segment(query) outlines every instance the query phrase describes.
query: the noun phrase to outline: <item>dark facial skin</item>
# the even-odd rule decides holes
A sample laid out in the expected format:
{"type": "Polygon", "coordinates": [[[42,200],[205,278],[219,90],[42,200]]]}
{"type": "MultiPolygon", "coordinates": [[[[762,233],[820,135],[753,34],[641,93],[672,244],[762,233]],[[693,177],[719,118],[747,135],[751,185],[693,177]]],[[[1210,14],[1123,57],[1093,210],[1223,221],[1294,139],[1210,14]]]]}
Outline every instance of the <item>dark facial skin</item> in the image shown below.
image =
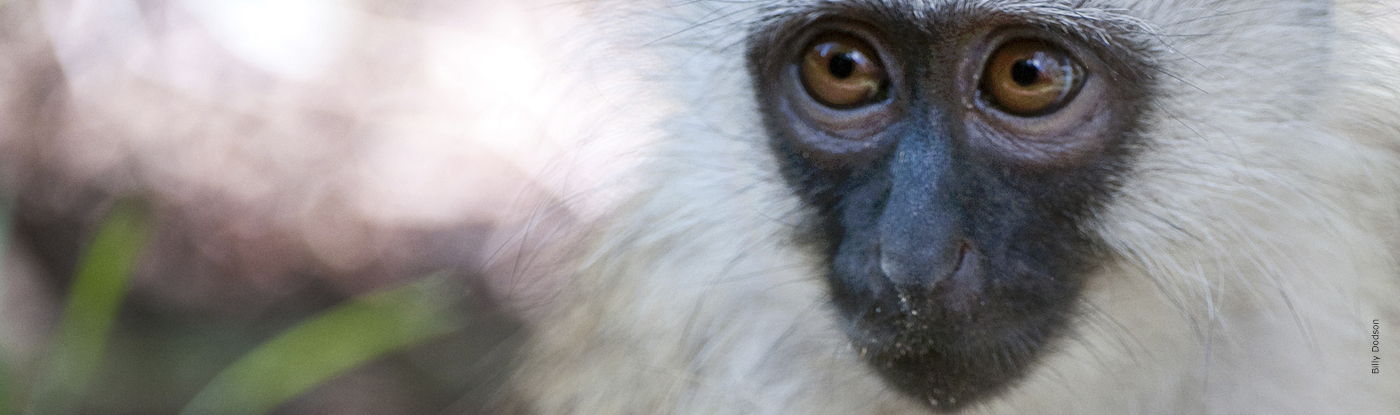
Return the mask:
{"type": "Polygon", "coordinates": [[[1086,277],[1099,261],[1094,237],[1085,232],[1093,211],[1111,197],[1139,142],[1135,133],[1150,87],[1147,60],[1125,35],[1112,44],[1076,37],[1066,24],[1092,24],[963,7],[924,11],[922,20],[911,10],[864,4],[839,6],[827,4],[802,12],[788,11],[758,27],[749,39],[749,63],[773,152],[791,189],[817,213],[796,239],[825,253],[831,294],[853,345],[890,384],[940,410],[955,410],[999,392],[1026,373],[1043,351],[1065,332],[1086,277]],[[1068,79],[1065,99],[1008,101],[1048,80],[1068,79]],[[828,65],[831,51],[855,50],[859,55],[828,65]],[[1001,53],[1021,53],[1002,60],[1002,72],[985,69],[1001,53]],[[1058,71],[1075,77],[1036,77],[1036,68],[1058,71]],[[881,85],[877,92],[859,94],[859,85],[881,85]],[[837,83],[844,79],[862,81],[855,87],[837,83]]]}

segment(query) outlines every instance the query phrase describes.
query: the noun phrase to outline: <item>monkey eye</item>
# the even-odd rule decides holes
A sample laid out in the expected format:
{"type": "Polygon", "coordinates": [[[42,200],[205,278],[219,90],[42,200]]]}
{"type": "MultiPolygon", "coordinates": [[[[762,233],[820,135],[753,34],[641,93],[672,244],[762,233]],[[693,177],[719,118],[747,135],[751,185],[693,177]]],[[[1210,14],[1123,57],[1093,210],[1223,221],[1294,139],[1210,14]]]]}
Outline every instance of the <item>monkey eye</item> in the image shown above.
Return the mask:
{"type": "MultiPolygon", "coordinates": [[[[764,81],[757,83],[759,94],[774,109],[773,113],[788,128],[782,143],[823,168],[845,168],[871,162],[898,140],[891,128],[901,120],[909,102],[908,94],[901,86],[903,72],[896,55],[887,46],[884,34],[877,28],[859,21],[830,18],[808,24],[775,46],[784,59],[760,59],[766,64],[757,75],[764,81]]],[[[758,50],[766,55],[774,51],[758,50]]]]}
{"type": "Polygon", "coordinates": [[[1041,41],[1025,39],[1009,41],[992,53],[984,70],[980,87],[983,98],[997,108],[1012,115],[1026,117],[1043,115],[1056,111],[1072,100],[1083,84],[1085,73],[1081,65],[1060,49],[1041,41]]]}
{"type": "Polygon", "coordinates": [[[884,98],[889,79],[888,75],[873,47],[865,41],[844,33],[828,33],[817,38],[806,47],[800,68],[800,78],[807,93],[820,103],[831,108],[842,109],[855,108],[874,103],[884,98]]]}

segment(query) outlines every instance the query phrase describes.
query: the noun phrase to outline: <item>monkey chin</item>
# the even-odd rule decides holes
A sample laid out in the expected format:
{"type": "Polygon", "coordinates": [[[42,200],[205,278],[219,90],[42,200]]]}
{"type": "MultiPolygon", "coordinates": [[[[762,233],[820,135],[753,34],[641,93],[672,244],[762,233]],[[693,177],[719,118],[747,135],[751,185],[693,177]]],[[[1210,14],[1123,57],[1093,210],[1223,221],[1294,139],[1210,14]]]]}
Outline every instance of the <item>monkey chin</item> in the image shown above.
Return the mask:
{"type": "Polygon", "coordinates": [[[962,256],[959,266],[947,276],[926,286],[904,286],[892,282],[877,271],[866,275],[864,281],[869,285],[855,290],[836,283],[835,298],[845,323],[845,331],[862,358],[890,385],[939,411],[952,412],[1000,393],[1024,376],[1044,350],[1064,329],[1081,284],[1075,279],[1056,278],[1021,267],[997,267],[990,263],[987,256],[974,249],[962,256]]]}

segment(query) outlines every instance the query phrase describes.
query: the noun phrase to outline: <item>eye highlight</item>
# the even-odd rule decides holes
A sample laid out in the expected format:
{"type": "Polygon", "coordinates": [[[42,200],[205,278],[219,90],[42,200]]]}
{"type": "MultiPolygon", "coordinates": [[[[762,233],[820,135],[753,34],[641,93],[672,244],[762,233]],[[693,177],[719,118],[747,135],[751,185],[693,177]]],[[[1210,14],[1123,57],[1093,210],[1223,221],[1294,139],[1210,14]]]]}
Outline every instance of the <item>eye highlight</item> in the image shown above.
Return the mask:
{"type": "Polygon", "coordinates": [[[1023,117],[1043,115],[1057,110],[1073,99],[1082,85],[1086,74],[1081,65],[1061,50],[1042,41],[1023,39],[1010,41],[998,48],[990,57],[983,73],[980,88],[984,98],[997,108],[1010,114],[1023,117]]]}
{"type": "Polygon", "coordinates": [[[864,41],[845,33],[832,33],[819,36],[805,50],[800,69],[800,78],[807,93],[824,106],[840,109],[854,108],[873,103],[884,97],[888,82],[888,75],[873,47],[864,41]]]}

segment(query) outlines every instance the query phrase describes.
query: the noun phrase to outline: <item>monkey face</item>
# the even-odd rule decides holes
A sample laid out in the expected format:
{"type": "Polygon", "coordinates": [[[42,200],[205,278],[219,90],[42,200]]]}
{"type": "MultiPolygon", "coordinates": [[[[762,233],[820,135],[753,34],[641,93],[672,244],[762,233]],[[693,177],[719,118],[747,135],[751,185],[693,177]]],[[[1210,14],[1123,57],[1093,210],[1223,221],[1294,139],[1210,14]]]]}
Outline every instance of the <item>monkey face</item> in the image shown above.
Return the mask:
{"type": "Polygon", "coordinates": [[[1086,276],[1098,263],[1095,237],[1085,230],[1096,210],[1111,197],[1139,143],[1136,133],[1151,85],[1144,74],[1150,61],[1119,27],[1105,20],[1048,19],[1044,13],[956,8],[917,10],[863,4],[840,6],[823,5],[768,20],[751,35],[748,58],[771,146],[790,188],[816,213],[799,238],[824,254],[831,293],[851,341],[877,372],[899,389],[944,410],[955,409],[1002,389],[1020,376],[1065,328],[1086,276]]]}

